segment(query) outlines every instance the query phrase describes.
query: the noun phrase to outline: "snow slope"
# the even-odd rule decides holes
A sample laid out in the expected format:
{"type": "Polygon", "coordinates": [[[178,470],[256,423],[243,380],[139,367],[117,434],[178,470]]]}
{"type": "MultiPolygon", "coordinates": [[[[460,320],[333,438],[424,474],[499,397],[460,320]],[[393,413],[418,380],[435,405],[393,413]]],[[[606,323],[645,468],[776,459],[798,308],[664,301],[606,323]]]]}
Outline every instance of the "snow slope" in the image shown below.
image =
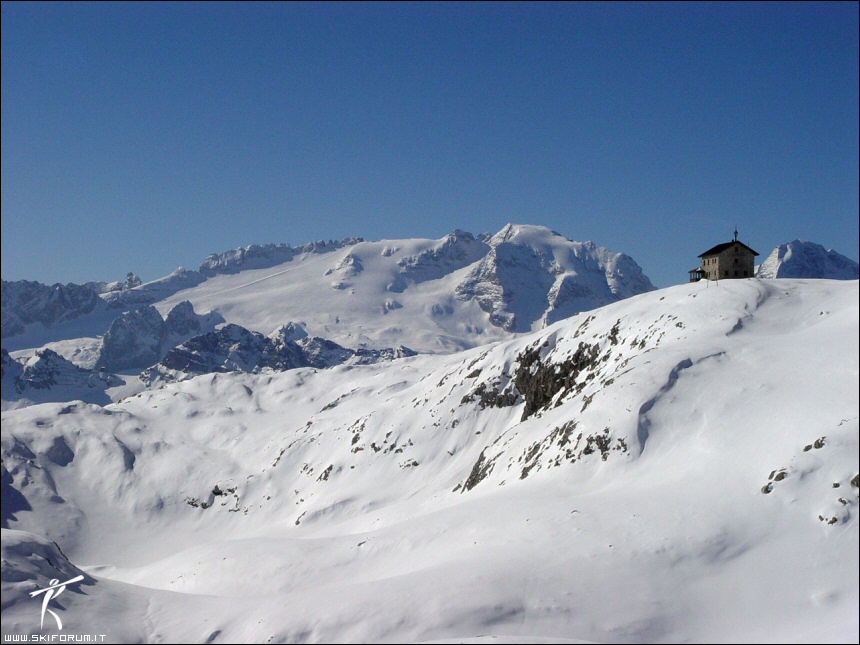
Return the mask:
{"type": "Polygon", "coordinates": [[[39,634],[39,604],[26,593],[82,569],[88,577],[64,593],[59,611],[68,632],[106,634],[106,641],[259,642],[857,642],[860,594],[858,523],[858,283],[821,280],[741,281],[688,284],[633,297],[511,340],[452,355],[412,357],[388,363],[259,374],[208,374],[103,407],[83,403],[39,405],[3,413],[3,634],[39,634]]]}

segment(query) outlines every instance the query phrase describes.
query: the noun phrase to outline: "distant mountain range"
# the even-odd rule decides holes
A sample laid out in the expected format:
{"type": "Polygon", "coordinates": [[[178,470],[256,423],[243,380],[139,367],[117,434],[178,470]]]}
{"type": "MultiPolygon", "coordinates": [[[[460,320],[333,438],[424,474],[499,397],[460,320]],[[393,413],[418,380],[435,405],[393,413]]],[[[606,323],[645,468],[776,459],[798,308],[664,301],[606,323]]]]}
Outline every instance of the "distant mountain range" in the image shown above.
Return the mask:
{"type": "MultiPolygon", "coordinates": [[[[152,387],[210,372],[275,370],[366,363],[425,353],[450,353],[540,329],[576,314],[655,289],[633,258],[589,242],[575,242],[543,226],[507,224],[499,233],[476,235],[457,229],[443,238],[370,241],[359,238],[310,243],[296,248],[286,244],[251,245],[208,256],[196,271],[179,268],[170,275],[144,284],[131,272],[124,281],[46,286],[32,281],[2,282],[3,360],[14,380],[4,379],[4,401],[29,402],[61,399],[70,396],[101,403],[118,381],[111,374],[141,375],[137,386],[116,389],[110,396],[123,396],[140,387],[152,387]]],[[[759,268],[758,278],[788,277],[858,279],[858,263],[813,243],[796,240],[778,247],[759,268]]]]}

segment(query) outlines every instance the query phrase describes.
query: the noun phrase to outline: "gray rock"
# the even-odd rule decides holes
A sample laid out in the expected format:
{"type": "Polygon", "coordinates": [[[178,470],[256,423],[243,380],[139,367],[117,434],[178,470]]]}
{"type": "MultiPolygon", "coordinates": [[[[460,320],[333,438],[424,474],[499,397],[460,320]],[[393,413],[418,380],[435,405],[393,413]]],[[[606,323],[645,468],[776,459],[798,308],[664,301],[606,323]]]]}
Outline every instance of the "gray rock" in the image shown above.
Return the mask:
{"type": "Polygon", "coordinates": [[[160,360],[164,343],[167,337],[167,326],[160,314],[154,307],[148,305],[131,312],[125,313],[115,319],[103,339],[103,343],[97,365],[113,372],[154,364],[160,360]]]}
{"type": "Polygon", "coordinates": [[[168,334],[179,336],[193,336],[199,334],[201,327],[200,321],[194,311],[192,304],[187,300],[179,303],[170,310],[165,320],[168,334]]]}
{"type": "Polygon", "coordinates": [[[64,285],[58,283],[50,286],[37,282],[24,280],[11,282],[3,280],[0,295],[0,314],[2,318],[2,337],[10,337],[23,332],[26,325],[33,323],[40,323],[48,327],[61,322],[92,314],[105,309],[105,304],[96,292],[88,287],[71,283],[64,285]]]}

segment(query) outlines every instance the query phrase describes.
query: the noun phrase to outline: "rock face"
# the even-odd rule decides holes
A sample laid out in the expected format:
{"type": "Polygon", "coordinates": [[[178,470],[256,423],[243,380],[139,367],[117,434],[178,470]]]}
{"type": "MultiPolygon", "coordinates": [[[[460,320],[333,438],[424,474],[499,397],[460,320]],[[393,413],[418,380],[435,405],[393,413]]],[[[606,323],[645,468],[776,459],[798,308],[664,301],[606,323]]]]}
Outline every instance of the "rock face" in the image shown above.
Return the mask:
{"type": "Polygon", "coordinates": [[[159,312],[151,304],[132,311],[125,313],[115,319],[103,339],[101,354],[97,364],[111,371],[121,371],[129,368],[156,363],[161,357],[161,351],[167,337],[167,327],[159,312]]]}
{"type": "Polygon", "coordinates": [[[851,280],[860,279],[860,264],[831,249],[827,249],[816,243],[797,239],[777,247],[760,266],[756,275],[760,278],[801,278],[851,280]]]}
{"type": "Polygon", "coordinates": [[[266,367],[281,370],[305,365],[301,350],[295,342],[286,340],[281,343],[236,325],[228,324],[219,330],[197,336],[170,350],[159,364],[145,371],[140,377],[148,383],[159,377],[163,380],[172,380],[181,375],[196,375],[208,373],[237,371],[250,372],[266,367]]]}
{"type": "Polygon", "coordinates": [[[330,340],[318,337],[307,337],[298,341],[307,365],[316,368],[327,368],[342,364],[363,365],[398,359],[418,355],[414,351],[406,347],[376,349],[360,348],[355,350],[344,347],[330,340]]]}
{"type": "Polygon", "coordinates": [[[462,300],[474,299],[482,309],[488,313],[492,324],[512,332],[525,332],[573,315],[578,312],[602,306],[655,288],[636,263],[628,256],[595,245],[591,242],[573,242],[544,227],[515,225],[509,224],[488,241],[489,251],[456,288],[456,296],[462,300]]]}
{"type": "Polygon", "coordinates": [[[52,325],[103,310],[106,306],[97,293],[88,287],[71,283],[64,285],[58,283],[50,286],[37,282],[24,280],[11,282],[3,280],[0,301],[0,310],[2,310],[2,334],[4,338],[16,335],[24,331],[25,326],[31,323],[40,323],[48,327],[52,325]]]}
{"type": "Polygon", "coordinates": [[[284,325],[269,337],[233,324],[229,324],[218,330],[197,336],[168,351],[161,361],[141,373],[140,379],[148,385],[178,381],[207,373],[242,372],[258,372],[267,368],[280,371],[302,367],[326,368],[346,363],[353,364],[369,364],[414,355],[413,351],[407,348],[373,350],[369,349],[354,350],[345,348],[330,340],[317,337],[303,336],[297,343],[293,338],[296,328],[293,324],[284,325]]]}
{"type": "Polygon", "coordinates": [[[192,304],[188,301],[183,301],[178,304],[169,312],[165,321],[168,334],[183,336],[193,336],[199,334],[201,327],[200,321],[194,311],[192,304]]]}
{"type": "Polygon", "coordinates": [[[147,305],[117,317],[104,337],[99,359],[97,365],[113,372],[153,365],[158,362],[169,348],[197,334],[205,327],[211,327],[224,320],[219,316],[210,314],[202,316],[196,314],[190,302],[184,301],[177,304],[168,314],[165,321],[153,306],[147,305]]]}
{"type": "Polygon", "coordinates": [[[0,376],[2,379],[5,387],[7,379],[12,383],[14,383],[23,371],[23,367],[19,362],[12,358],[7,350],[4,347],[0,352],[2,356],[2,367],[0,370],[0,376]]]}

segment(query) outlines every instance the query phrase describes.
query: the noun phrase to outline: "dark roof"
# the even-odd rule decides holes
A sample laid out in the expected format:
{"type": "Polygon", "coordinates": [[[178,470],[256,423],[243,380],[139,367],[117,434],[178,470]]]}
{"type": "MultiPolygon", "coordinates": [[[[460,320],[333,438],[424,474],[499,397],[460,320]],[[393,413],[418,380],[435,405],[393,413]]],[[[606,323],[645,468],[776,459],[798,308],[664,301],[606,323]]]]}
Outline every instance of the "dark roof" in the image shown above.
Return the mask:
{"type": "Polygon", "coordinates": [[[761,255],[760,254],[741,242],[737,241],[730,241],[730,242],[719,244],[699,255],[700,258],[707,256],[716,255],[736,244],[750,251],[755,256],[761,255]]]}
{"type": "Polygon", "coordinates": [[[695,273],[706,274],[705,270],[701,267],[696,268],[688,271],[688,273],[695,273]]]}

